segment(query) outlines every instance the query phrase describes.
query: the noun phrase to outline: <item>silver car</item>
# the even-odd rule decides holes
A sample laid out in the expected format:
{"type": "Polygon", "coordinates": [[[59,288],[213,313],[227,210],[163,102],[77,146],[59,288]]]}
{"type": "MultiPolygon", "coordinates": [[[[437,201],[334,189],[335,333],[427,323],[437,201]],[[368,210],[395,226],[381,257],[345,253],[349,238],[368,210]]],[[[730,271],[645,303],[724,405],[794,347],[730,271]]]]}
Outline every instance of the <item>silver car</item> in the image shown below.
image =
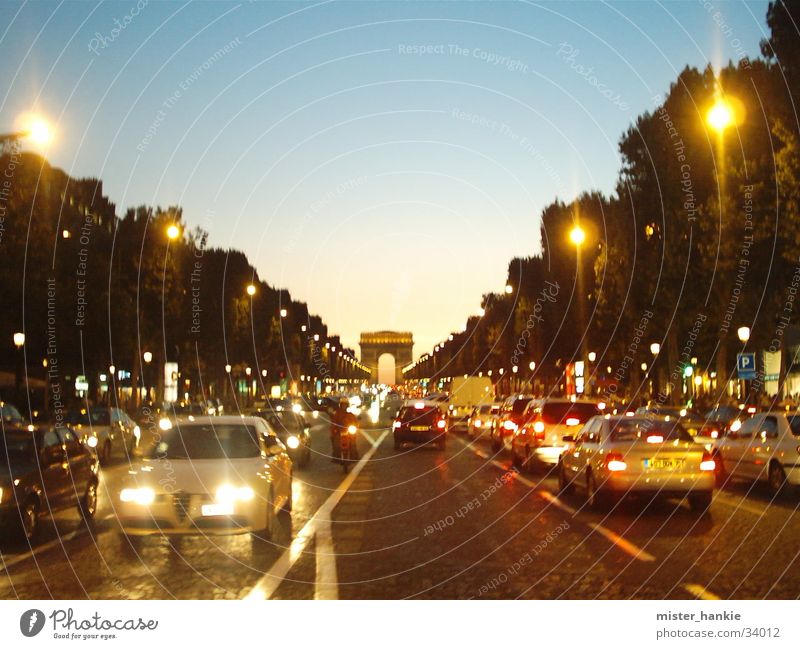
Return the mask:
{"type": "Polygon", "coordinates": [[[644,417],[612,416],[594,416],[586,423],[573,443],[560,457],[558,466],[559,484],[562,492],[569,493],[578,488],[585,491],[589,506],[594,507],[608,506],[621,497],[631,494],[670,497],[687,497],[693,510],[705,511],[710,504],[715,483],[715,462],[703,446],[699,444],[673,419],[652,416],[644,417]]]}
{"type": "Polygon", "coordinates": [[[800,414],[793,412],[769,412],[757,414],[746,420],[736,431],[732,430],[718,442],[716,449],[717,470],[721,481],[728,477],[749,480],[766,480],[775,494],[788,485],[800,485],[800,414]]]}

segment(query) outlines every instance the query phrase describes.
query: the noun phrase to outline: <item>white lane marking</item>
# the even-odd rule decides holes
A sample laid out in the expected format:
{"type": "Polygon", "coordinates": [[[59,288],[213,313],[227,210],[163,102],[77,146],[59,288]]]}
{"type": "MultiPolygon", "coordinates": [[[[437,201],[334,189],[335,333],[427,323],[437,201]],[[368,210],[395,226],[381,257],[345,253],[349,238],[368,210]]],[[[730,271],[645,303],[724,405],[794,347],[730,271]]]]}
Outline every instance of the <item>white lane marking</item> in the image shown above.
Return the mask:
{"type": "Polygon", "coordinates": [[[370,436],[362,429],[361,428],[360,432],[363,437],[367,439],[370,443],[370,444],[374,445],[374,439],[370,436]]]}
{"type": "Polygon", "coordinates": [[[766,510],[758,506],[732,497],[718,492],[715,494],[712,502],[717,503],[739,510],[745,511],[760,517],[766,515],[766,510]]]}
{"type": "Polygon", "coordinates": [[[317,522],[316,535],[316,567],[314,600],[338,600],[338,579],[330,520],[321,520],[317,522]]]}
{"type": "MultiPolygon", "coordinates": [[[[41,553],[46,552],[65,543],[70,541],[80,535],[87,533],[87,529],[82,524],[81,528],[60,536],[49,542],[35,547],[23,554],[15,555],[8,559],[0,552],[0,574],[2,574],[12,567],[32,558],[41,553]]],[[[106,515],[101,520],[105,521],[113,517],[110,515],[106,515]]]]}
{"type": "MultiPolygon", "coordinates": [[[[595,523],[589,522],[588,525],[598,533],[610,541],[621,550],[638,560],[646,562],[651,562],[657,560],[654,556],[650,554],[616,533],[602,525],[595,523]]],[[[558,497],[551,493],[546,491],[538,491],[537,493],[557,507],[573,515],[577,513],[575,509],[562,502],[558,497]]]]}
{"type": "Polygon", "coordinates": [[[385,430],[372,446],[362,457],[336,489],[306,523],[289,546],[271,568],[269,572],[264,575],[244,598],[250,600],[269,599],[284,579],[293,565],[302,554],[310,541],[315,535],[319,521],[330,521],[331,513],[383,440],[388,434],[390,430],[385,430]]]}
{"type": "MultiPolygon", "coordinates": [[[[610,541],[620,549],[628,554],[641,561],[650,562],[657,560],[654,556],[607,528],[599,524],[591,523],[587,523],[590,527],[610,541]]],[[[545,490],[538,489],[534,492],[549,501],[552,504],[562,510],[574,516],[577,515],[577,511],[562,501],[555,495],[545,490]]],[[[516,480],[529,487],[536,488],[536,484],[519,473],[515,473],[516,480]]],[[[507,472],[512,470],[500,462],[493,459],[490,463],[507,472]]],[[[478,451],[462,441],[464,445],[470,448],[478,455],[478,451]]]]}
{"type": "Polygon", "coordinates": [[[683,588],[692,595],[701,600],[707,600],[712,601],[721,599],[720,597],[709,591],[697,584],[682,584],[683,588]]]}

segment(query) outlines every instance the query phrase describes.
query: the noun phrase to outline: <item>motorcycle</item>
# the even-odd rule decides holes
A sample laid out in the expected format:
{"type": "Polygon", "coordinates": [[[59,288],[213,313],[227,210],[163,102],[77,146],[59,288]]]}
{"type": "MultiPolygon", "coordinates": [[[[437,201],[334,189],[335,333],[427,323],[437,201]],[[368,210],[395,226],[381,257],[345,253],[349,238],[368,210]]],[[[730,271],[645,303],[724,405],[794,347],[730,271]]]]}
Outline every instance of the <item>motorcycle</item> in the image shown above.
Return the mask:
{"type": "Polygon", "coordinates": [[[340,462],[345,473],[349,472],[351,465],[358,461],[357,440],[357,435],[358,429],[356,425],[350,424],[347,428],[340,436],[339,444],[340,456],[340,462]]]}

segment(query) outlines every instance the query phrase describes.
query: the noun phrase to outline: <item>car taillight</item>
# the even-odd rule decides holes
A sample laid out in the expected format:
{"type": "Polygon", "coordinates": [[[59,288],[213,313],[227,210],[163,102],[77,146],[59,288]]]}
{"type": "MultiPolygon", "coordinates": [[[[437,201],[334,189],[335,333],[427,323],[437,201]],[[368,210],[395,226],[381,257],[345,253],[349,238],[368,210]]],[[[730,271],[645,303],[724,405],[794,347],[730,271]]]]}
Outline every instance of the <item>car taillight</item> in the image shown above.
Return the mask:
{"type": "Polygon", "coordinates": [[[401,422],[399,421],[394,421],[393,424],[393,429],[397,429],[401,427],[401,422]]]}
{"type": "Polygon", "coordinates": [[[444,429],[446,425],[446,422],[443,420],[441,419],[437,421],[437,427],[440,429],[444,429]]]}
{"type": "Polygon", "coordinates": [[[647,443],[659,444],[664,442],[664,439],[662,435],[649,435],[646,439],[647,443]]]}
{"type": "Polygon", "coordinates": [[[715,460],[706,451],[703,455],[700,465],[700,471],[714,471],[716,467],[715,460]]]}
{"type": "Polygon", "coordinates": [[[606,456],[606,460],[605,462],[607,470],[614,472],[623,471],[627,469],[627,465],[623,458],[622,454],[616,453],[610,453],[606,456]]]}
{"type": "Polygon", "coordinates": [[[512,431],[516,430],[517,426],[513,421],[507,420],[503,423],[503,427],[505,430],[512,431]]]}

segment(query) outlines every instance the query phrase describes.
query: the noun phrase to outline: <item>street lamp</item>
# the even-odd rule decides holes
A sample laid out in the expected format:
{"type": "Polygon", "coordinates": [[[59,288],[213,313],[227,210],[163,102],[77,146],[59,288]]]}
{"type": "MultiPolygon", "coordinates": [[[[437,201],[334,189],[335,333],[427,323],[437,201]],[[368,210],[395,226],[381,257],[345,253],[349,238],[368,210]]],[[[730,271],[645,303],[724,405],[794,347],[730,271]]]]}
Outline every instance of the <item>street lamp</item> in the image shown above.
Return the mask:
{"type": "Polygon", "coordinates": [[[24,346],[26,337],[24,333],[20,332],[15,332],[13,335],[13,342],[17,349],[20,349],[24,346]]]}
{"type": "Polygon", "coordinates": [[[152,353],[146,350],[143,354],[143,358],[144,362],[148,364],[152,361],[153,357],[152,353]]]}
{"type": "Polygon", "coordinates": [[[280,317],[283,318],[287,317],[288,313],[287,309],[283,308],[280,311],[280,317]]]}
{"type": "Polygon", "coordinates": [[[650,346],[650,350],[653,355],[656,356],[660,353],[660,344],[658,343],[652,343],[650,346]]]}
{"type": "Polygon", "coordinates": [[[175,240],[179,238],[181,234],[181,229],[175,224],[170,224],[166,229],[166,234],[169,240],[175,240]]]}
{"type": "Polygon", "coordinates": [[[596,353],[594,352],[589,352],[588,357],[589,362],[595,362],[596,358],[596,353]]]}
{"type": "Polygon", "coordinates": [[[576,224],[570,232],[570,239],[573,244],[579,247],[585,242],[586,235],[584,230],[580,226],[576,224]]]}
{"type": "Polygon", "coordinates": [[[22,372],[24,361],[24,357],[22,349],[25,343],[25,334],[22,332],[15,332],[13,335],[13,342],[17,350],[16,357],[15,386],[15,391],[17,402],[21,401],[22,372]]]}
{"type": "Polygon", "coordinates": [[[510,295],[511,294],[513,293],[514,289],[512,285],[508,284],[505,287],[505,293],[510,295]]]}
{"type": "Polygon", "coordinates": [[[230,364],[226,364],[224,369],[227,374],[230,374],[232,370],[232,366],[230,364]]]}
{"type": "Polygon", "coordinates": [[[735,112],[731,102],[724,98],[719,97],[707,112],[706,119],[708,125],[718,133],[722,133],[725,129],[734,124],[735,112]]]}
{"type": "Polygon", "coordinates": [[[251,283],[247,285],[246,290],[247,294],[251,297],[255,295],[256,291],[256,286],[251,283]]]}
{"type": "Polygon", "coordinates": [[[579,320],[582,333],[581,338],[581,360],[587,358],[588,352],[587,327],[585,309],[585,296],[583,270],[583,266],[581,252],[581,248],[586,238],[586,232],[576,223],[570,232],[569,237],[571,242],[575,245],[576,253],[576,272],[579,320]]]}
{"type": "Polygon", "coordinates": [[[750,337],[751,332],[750,328],[746,326],[742,326],[737,329],[737,335],[739,339],[743,344],[748,342],[750,337]]]}

